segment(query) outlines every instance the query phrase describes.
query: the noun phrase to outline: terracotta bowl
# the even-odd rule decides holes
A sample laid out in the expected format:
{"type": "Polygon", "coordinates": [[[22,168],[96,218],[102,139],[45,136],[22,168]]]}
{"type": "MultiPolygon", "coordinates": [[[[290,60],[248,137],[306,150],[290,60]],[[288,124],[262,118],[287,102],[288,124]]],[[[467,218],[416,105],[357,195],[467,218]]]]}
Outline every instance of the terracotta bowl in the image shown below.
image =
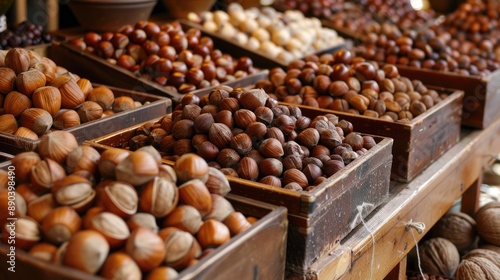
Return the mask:
{"type": "Polygon", "coordinates": [[[71,10],[79,23],[85,30],[102,32],[107,31],[116,31],[121,27],[128,24],[134,24],[140,20],[148,20],[157,1],[158,0],[73,0],[68,3],[71,10]]]}
{"type": "Polygon", "coordinates": [[[188,12],[194,12],[199,13],[205,11],[209,11],[216,1],[217,0],[163,0],[163,4],[172,17],[179,19],[186,19],[188,12]]]}

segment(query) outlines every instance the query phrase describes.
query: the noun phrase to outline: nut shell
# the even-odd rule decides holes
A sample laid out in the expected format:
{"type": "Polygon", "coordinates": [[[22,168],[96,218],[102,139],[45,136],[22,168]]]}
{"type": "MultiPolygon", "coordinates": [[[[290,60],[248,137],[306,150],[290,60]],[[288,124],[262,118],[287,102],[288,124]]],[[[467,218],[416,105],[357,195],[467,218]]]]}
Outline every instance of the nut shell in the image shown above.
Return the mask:
{"type": "Polygon", "coordinates": [[[75,137],[72,133],[65,131],[53,131],[42,136],[38,148],[38,152],[42,158],[49,158],[54,160],[59,163],[63,163],[70,152],[78,147],[78,143],[75,137]]]}
{"type": "Polygon", "coordinates": [[[68,206],[61,206],[51,210],[42,221],[42,230],[44,235],[44,239],[54,244],[58,245],[63,243],[67,241],[76,233],[80,230],[82,222],[77,212],[72,208],[68,206]]]}
{"type": "Polygon", "coordinates": [[[226,225],[221,222],[214,219],[209,219],[204,222],[200,228],[197,235],[197,239],[199,243],[203,249],[214,247],[217,247],[229,241],[231,236],[229,229],[226,225]]]}
{"type": "Polygon", "coordinates": [[[43,109],[47,111],[51,116],[55,116],[58,111],[60,110],[61,106],[61,95],[58,89],[54,87],[48,86],[43,86],[38,88],[33,92],[32,99],[34,107],[43,109]]]}
{"type": "Polygon", "coordinates": [[[159,168],[157,163],[155,159],[152,155],[147,152],[143,151],[136,151],[131,153],[116,166],[116,178],[121,181],[128,182],[135,186],[139,186],[153,179],[159,172],[159,168]]]}
{"type": "Polygon", "coordinates": [[[170,214],[175,208],[179,200],[179,191],[176,185],[171,181],[163,177],[157,176],[152,180],[144,186],[141,192],[140,203],[140,209],[144,212],[153,214],[157,218],[163,218],[170,214]]]}
{"type": "Polygon", "coordinates": [[[74,268],[87,273],[94,274],[99,270],[105,261],[109,251],[109,246],[105,238],[99,233],[93,230],[84,230],[77,233],[70,239],[69,239],[63,261],[64,265],[74,268]]]}
{"type": "Polygon", "coordinates": [[[66,76],[59,76],[50,82],[48,85],[53,86],[58,88],[61,94],[61,102],[62,108],[73,109],[85,101],[85,97],[84,94],[78,85],[75,80],[70,77],[66,76]]]}
{"type": "Polygon", "coordinates": [[[31,107],[32,106],[32,102],[29,97],[17,91],[10,91],[5,97],[3,106],[5,114],[11,114],[17,117],[25,110],[31,107]]]}
{"type": "Polygon", "coordinates": [[[107,279],[117,279],[138,280],[142,279],[141,271],[139,267],[131,257],[127,254],[123,252],[116,252],[109,255],[103,265],[101,269],[100,275],[107,279]]]}
{"type": "Polygon", "coordinates": [[[198,179],[194,179],[184,183],[178,187],[179,193],[179,201],[185,204],[190,205],[196,208],[201,214],[203,216],[211,210],[212,204],[210,193],[204,182],[198,179]]]}
{"type": "Polygon", "coordinates": [[[208,175],[209,170],[207,162],[199,156],[191,153],[180,156],[176,161],[174,165],[174,169],[176,173],[177,177],[177,183],[182,184],[186,182],[194,179],[198,179],[202,181],[202,182],[206,182],[208,179],[209,173],[208,175]]]}
{"type": "Polygon", "coordinates": [[[21,125],[31,130],[40,136],[44,134],[52,127],[53,121],[52,117],[49,112],[43,109],[37,108],[28,108],[21,113],[21,117],[20,119],[21,125]]]}
{"type": "Polygon", "coordinates": [[[151,270],[157,267],[165,260],[166,252],[163,240],[156,234],[147,228],[139,227],[132,232],[127,240],[125,247],[125,251],[131,256],[138,265],[142,272],[146,272],[151,270]]]}
{"type": "Polygon", "coordinates": [[[35,90],[46,85],[46,78],[43,73],[36,69],[30,69],[30,70],[20,73],[16,77],[16,87],[18,91],[24,94],[30,98],[35,90]]]}

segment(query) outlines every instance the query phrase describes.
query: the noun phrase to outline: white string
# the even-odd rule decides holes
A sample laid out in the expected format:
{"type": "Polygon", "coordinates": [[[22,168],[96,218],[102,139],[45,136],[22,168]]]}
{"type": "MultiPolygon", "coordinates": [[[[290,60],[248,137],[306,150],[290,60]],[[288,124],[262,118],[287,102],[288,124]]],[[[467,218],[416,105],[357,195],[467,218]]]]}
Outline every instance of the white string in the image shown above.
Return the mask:
{"type": "Polygon", "coordinates": [[[413,222],[412,219],[407,223],[406,224],[406,229],[410,231],[411,234],[414,241],[416,250],[417,258],[417,262],[419,271],[423,279],[426,279],[422,269],[421,266],[421,261],[419,251],[419,247],[417,243],[417,241],[413,232],[413,228],[414,229],[420,234],[422,234],[425,230],[425,224],[421,222],[413,222]]]}
{"type": "MultiPolygon", "coordinates": [[[[369,211],[373,210],[374,206],[373,204],[363,202],[362,205],[357,206],[358,213],[355,218],[353,222],[353,224],[357,223],[358,218],[369,233],[371,237],[372,243],[372,255],[370,269],[370,279],[372,279],[374,262],[375,256],[375,238],[374,234],[368,227],[363,218],[363,210],[366,209],[369,211]]],[[[350,228],[352,228],[356,225],[354,225],[350,228]]]]}

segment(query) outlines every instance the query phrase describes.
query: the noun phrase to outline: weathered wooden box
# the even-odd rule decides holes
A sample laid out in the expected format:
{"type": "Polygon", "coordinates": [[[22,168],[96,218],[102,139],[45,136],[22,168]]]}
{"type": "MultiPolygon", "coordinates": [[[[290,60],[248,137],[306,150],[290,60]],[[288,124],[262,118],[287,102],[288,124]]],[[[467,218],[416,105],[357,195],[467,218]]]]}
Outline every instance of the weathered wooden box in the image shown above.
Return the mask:
{"type": "MultiPolygon", "coordinates": [[[[86,140],[98,137],[129,126],[134,124],[141,123],[150,119],[161,116],[171,111],[172,107],[172,101],[168,98],[110,86],[106,86],[113,91],[115,97],[122,96],[128,96],[144,104],[139,107],[114,114],[110,116],[78,125],[64,130],[74,134],[79,144],[86,140]]],[[[11,134],[0,132],[0,152],[4,152],[12,154],[17,154],[24,151],[31,151],[36,150],[40,141],[39,139],[35,140],[15,136],[11,134]]],[[[95,87],[101,84],[94,84],[95,87]]]]}
{"type": "MultiPolygon", "coordinates": [[[[208,256],[202,259],[195,265],[182,271],[177,279],[191,280],[196,279],[271,279],[275,280],[284,279],[285,271],[285,258],[287,231],[287,209],[246,198],[229,194],[225,197],[230,201],[236,210],[250,216],[258,217],[259,219],[251,228],[234,237],[227,243],[219,247],[208,256]]],[[[25,252],[20,250],[16,251],[14,273],[7,270],[9,248],[4,244],[0,243],[0,261],[5,264],[0,274],[1,279],[9,280],[13,279],[20,280],[36,279],[43,280],[67,280],[74,279],[103,280],[104,278],[87,274],[71,268],[51,264],[35,259],[25,252]]]]}
{"type": "Polygon", "coordinates": [[[433,70],[412,68],[412,67],[398,65],[399,73],[411,79],[420,79],[424,84],[434,86],[452,88],[464,91],[462,119],[462,125],[478,128],[484,128],[488,126],[500,117],[500,110],[498,109],[500,105],[500,68],[486,77],[461,75],[454,73],[442,72],[433,70]]]}
{"type": "MultiPolygon", "coordinates": [[[[391,151],[393,143],[392,139],[374,136],[377,145],[316,187],[310,191],[295,191],[273,187],[247,180],[230,177],[228,179],[232,187],[231,193],[280,206],[285,206],[288,210],[288,217],[289,223],[287,249],[287,270],[295,273],[306,274],[310,266],[322,256],[327,254],[356,226],[361,222],[358,206],[364,206],[361,212],[362,217],[366,216],[385,200],[389,193],[390,174],[392,159],[391,151]]],[[[134,135],[136,130],[141,124],[85,142],[99,149],[113,147],[123,148],[134,135]]]]}
{"type": "MultiPolygon", "coordinates": [[[[68,43],[63,43],[55,42],[47,51],[47,56],[52,59],[55,63],[64,67],[70,71],[83,75],[92,81],[110,85],[167,97],[171,98],[174,102],[178,102],[183,98],[184,94],[173,91],[159,84],[137,76],[132,72],[126,69],[113,64],[98,56],[88,52],[80,50],[68,43]]],[[[247,86],[247,78],[251,78],[254,75],[260,75],[260,72],[265,71],[271,67],[272,60],[265,58],[247,50],[244,46],[240,46],[230,43],[219,36],[201,30],[202,36],[209,36],[213,41],[214,47],[236,58],[243,56],[247,56],[252,59],[256,72],[246,77],[228,81],[221,83],[234,88],[237,87],[247,86]]],[[[191,91],[200,97],[209,93],[214,87],[207,87],[191,91]]],[[[194,27],[187,21],[179,20],[184,30],[194,27]]],[[[167,23],[168,21],[161,21],[155,20],[157,24],[167,23]]]]}
{"type": "Polygon", "coordinates": [[[319,109],[301,105],[295,105],[301,109],[303,114],[307,116],[312,116],[330,113],[336,114],[339,118],[349,120],[358,132],[393,138],[394,142],[392,149],[393,157],[391,175],[391,179],[403,182],[409,182],[454,145],[459,141],[462,110],[462,103],[464,92],[459,90],[442,89],[435,89],[441,92],[445,92],[450,93],[448,97],[408,123],[391,122],[364,116],[351,114],[324,109],[319,109]]]}

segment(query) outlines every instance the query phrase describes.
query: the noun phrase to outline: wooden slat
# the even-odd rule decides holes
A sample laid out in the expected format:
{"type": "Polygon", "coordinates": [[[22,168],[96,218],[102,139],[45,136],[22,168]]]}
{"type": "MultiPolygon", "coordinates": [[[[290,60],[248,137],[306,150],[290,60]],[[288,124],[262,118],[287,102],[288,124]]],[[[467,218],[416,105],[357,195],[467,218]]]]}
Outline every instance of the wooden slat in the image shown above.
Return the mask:
{"type": "MultiPolygon", "coordinates": [[[[500,120],[497,120],[484,130],[475,130],[463,129],[461,141],[430,166],[420,175],[407,184],[392,182],[390,198],[387,203],[379,207],[367,220],[367,227],[374,233],[375,241],[375,267],[373,279],[382,279],[400,262],[415,245],[411,234],[404,225],[411,220],[425,223],[427,232],[448,210],[459,197],[476,182],[483,172],[491,163],[491,154],[498,154],[500,150],[500,144],[498,140],[500,133],[500,120]]],[[[317,262],[311,269],[311,274],[320,279],[369,279],[369,269],[372,257],[372,243],[371,236],[364,227],[358,226],[341,244],[330,256],[317,262]],[[340,272],[331,273],[332,268],[339,267],[344,260],[343,254],[336,254],[335,251],[352,253],[350,269],[346,269],[343,276],[337,277],[340,272]]],[[[421,239],[425,233],[419,234],[413,231],[417,241],[421,239]]]]}

